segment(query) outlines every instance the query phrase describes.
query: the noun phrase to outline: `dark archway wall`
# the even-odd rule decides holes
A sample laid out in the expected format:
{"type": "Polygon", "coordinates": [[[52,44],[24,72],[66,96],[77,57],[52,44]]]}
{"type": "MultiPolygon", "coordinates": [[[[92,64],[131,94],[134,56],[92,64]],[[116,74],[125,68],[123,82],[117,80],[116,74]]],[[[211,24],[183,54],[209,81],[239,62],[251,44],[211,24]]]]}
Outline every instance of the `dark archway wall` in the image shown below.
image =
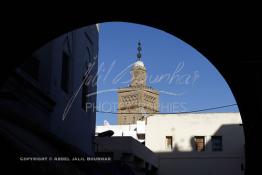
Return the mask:
{"type": "Polygon", "coordinates": [[[94,11],[83,10],[76,13],[68,11],[62,13],[45,10],[37,10],[33,12],[21,13],[4,20],[5,34],[1,41],[5,46],[2,52],[1,61],[1,84],[6,79],[13,69],[31,54],[35,50],[47,42],[68,31],[94,23],[116,21],[139,23],[158,28],[174,35],[189,44],[196,49],[211,61],[224,77],[229,85],[237,101],[240,110],[244,125],[246,142],[246,174],[253,174],[260,169],[257,161],[259,153],[262,147],[260,142],[261,134],[260,118],[262,117],[262,88],[261,84],[262,76],[261,32],[262,30],[259,24],[262,14],[257,10],[241,8],[233,12],[231,8],[213,11],[213,9],[207,10],[201,12],[197,10],[189,14],[187,12],[177,13],[173,10],[154,11],[151,13],[144,11],[138,13],[136,9],[128,14],[123,13],[119,14],[111,15],[104,13],[102,9],[96,8],[94,11]]]}

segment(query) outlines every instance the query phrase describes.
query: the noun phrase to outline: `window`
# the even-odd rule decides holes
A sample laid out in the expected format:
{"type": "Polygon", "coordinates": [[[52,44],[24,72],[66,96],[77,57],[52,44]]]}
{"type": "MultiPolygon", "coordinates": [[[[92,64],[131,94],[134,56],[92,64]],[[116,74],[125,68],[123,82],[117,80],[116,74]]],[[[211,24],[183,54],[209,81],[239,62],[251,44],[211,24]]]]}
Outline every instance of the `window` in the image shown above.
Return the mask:
{"type": "Polygon", "coordinates": [[[88,89],[87,78],[86,80],[84,75],[83,80],[84,82],[82,83],[84,83],[82,87],[82,110],[83,108],[86,112],[87,111],[86,107],[87,103],[87,99],[88,89]]]}
{"type": "Polygon", "coordinates": [[[211,140],[212,144],[212,151],[222,151],[222,136],[212,136],[211,140]]]}
{"type": "Polygon", "coordinates": [[[39,76],[39,60],[34,56],[33,56],[28,60],[26,60],[26,61],[21,67],[22,70],[33,78],[33,79],[38,80],[39,76]]]}
{"type": "Polygon", "coordinates": [[[140,140],[144,140],[145,138],[145,134],[137,134],[137,138],[140,140]]]}
{"type": "Polygon", "coordinates": [[[68,93],[69,87],[69,72],[70,74],[69,70],[70,71],[69,65],[70,67],[69,61],[70,63],[70,58],[68,54],[69,53],[67,53],[64,51],[63,50],[62,57],[62,66],[61,81],[61,88],[67,93],[68,93]]]}
{"type": "Polygon", "coordinates": [[[173,148],[172,144],[173,140],[172,142],[173,139],[172,136],[166,136],[166,148],[168,149],[172,149],[173,148]]]}
{"type": "Polygon", "coordinates": [[[203,136],[195,136],[195,147],[196,151],[197,151],[201,152],[205,150],[205,137],[203,136]]]}
{"type": "Polygon", "coordinates": [[[135,124],[136,120],[135,116],[133,116],[133,124],[135,124]]]}

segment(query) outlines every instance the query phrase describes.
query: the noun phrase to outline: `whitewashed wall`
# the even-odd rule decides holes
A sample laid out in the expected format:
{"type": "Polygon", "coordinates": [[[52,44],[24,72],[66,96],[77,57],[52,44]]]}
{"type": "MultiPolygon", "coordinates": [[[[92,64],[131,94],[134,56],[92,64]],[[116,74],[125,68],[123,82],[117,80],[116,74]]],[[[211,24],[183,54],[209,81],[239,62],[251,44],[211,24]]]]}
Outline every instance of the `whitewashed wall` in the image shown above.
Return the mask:
{"type": "Polygon", "coordinates": [[[240,174],[244,172],[241,169],[241,164],[244,163],[244,137],[243,128],[240,124],[242,123],[241,118],[239,113],[203,113],[201,114],[155,115],[147,118],[145,143],[147,147],[158,154],[160,165],[159,170],[160,174],[182,174],[186,175],[193,174],[240,174]],[[210,140],[212,135],[217,135],[222,136],[223,147],[223,151],[219,152],[213,152],[210,140]],[[206,148],[204,152],[198,152],[194,150],[194,136],[205,136],[206,144],[206,148]],[[166,147],[166,136],[173,136],[173,149],[171,150],[166,147]]]}

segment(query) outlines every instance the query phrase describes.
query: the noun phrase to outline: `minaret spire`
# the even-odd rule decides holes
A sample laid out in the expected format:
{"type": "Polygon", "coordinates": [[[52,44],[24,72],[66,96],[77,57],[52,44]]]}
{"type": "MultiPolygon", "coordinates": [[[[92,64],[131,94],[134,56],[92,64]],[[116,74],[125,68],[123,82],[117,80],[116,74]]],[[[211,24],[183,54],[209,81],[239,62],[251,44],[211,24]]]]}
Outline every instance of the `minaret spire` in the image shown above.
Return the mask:
{"type": "Polygon", "coordinates": [[[141,61],[141,50],[142,50],[141,46],[141,42],[139,41],[138,40],[138,44],[137,51],[138,49],[137,60],[140,61],[141,61]]]}

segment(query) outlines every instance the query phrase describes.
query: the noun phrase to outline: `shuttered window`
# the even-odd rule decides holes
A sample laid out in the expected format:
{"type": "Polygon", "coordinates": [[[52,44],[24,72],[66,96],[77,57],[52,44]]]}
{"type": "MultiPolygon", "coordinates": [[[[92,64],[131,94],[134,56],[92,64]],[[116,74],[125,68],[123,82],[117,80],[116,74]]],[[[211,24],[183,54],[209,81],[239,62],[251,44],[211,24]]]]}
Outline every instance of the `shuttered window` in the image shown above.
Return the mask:
{"type": "Polygon", "coordinates": [[[212,136],[211,140],[212,144],[212,151],[222,151],[222,136],[212,136]]]}
{"type": "Polygon", "coordinates": [[[137,134],[137,138],[141,140],[145,139],[145,134],[137,134]]]}
{"type": "Polygon", "coordinates": [[[172,149],[173,148],[172,144],[173,140],[172,136],[166,136],[166,145],[167,149],[172,149]]]}
{"type": "Polygon", "coordinates": [[[195,136],[195,147],[196,151],[197,151],[201,152],[205,150],[205,137],[203,136],[195,136]]]}

